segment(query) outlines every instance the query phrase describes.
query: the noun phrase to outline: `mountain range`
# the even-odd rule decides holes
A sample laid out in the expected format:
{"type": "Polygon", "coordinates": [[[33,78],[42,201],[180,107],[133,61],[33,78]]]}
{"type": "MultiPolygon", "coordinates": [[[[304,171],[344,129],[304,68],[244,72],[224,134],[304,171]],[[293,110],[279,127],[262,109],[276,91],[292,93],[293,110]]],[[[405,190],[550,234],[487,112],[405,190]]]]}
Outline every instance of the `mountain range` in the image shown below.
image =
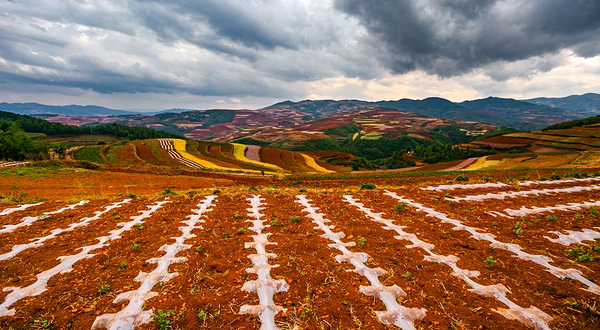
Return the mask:
{"type": "MultiPolygon", "coordinates": [[[[378,101],[374,102],[357,100],[305,100],[297,102],[284,101],[255,111],[270,113],[276,111],[293,111],[305,114],[307,120],[339,115],[362,109],[370,109],[379,108],[394,109],[434,118],[468,121],[474,121],[515,128],[521,130],[535,130],[565,121],[597,115],[600,111],[600,94],[589,93],[582,95],[573,95],[562,98],[538,98],[525,100],[491,97],[461,102],[452,102],[446,99],[437,97],[426,98],[421,100],[403,99],[392,101],[378,101]]],[[[40,115],[45,114],[72,117],[104,117],[142,115],[147,117],[194,111],[200,111],[206,113],[214,112],[219,110],[170,109],[149,112],[139,111],[117,110],[93,105],[81,106],[77,105],[57,106],[46,105],[35,103],[0,103],[0,110],[29,115],[40,115]]],[[[104,119],[94,118],[71,118],[72,123],[81,124],[104,122],[104,119]]]]}

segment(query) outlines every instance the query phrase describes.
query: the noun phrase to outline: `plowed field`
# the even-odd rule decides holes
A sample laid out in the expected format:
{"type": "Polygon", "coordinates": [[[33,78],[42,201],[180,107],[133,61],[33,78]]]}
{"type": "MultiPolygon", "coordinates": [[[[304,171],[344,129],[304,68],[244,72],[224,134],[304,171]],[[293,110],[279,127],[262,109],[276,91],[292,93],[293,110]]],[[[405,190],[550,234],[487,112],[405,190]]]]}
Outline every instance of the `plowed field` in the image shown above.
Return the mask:
{"type": "MultiPolygon", "coordinates": [[[[87,201],[67,197],[68,188],[53,196],[48,195],[36,205],[0,204],[0,327],[4,329],[158,329],[232,329],[600,329],[600,209],[600,177],[538,181],[538,173],[528,173],[536,180],[505,181],[505,174],[491,175],[491,182],[446,182],[454,176],[378,178],[374,190],[358,190],[358,183],[367,179],[278,180],[244,181],[233,190],[230,179],[163,176],[140,196],[110,192],[87,201]],[[192,190],[197,184],[197,193],[156,192],[159,186],[168,184],[167,178],[187,182],[179,187],[192,190]]],[[[94,172],[74,172],[71,179],[90,180],[94,172]]],[[[19,188],[35,195],[33,182],[19,188]]],[[[37,180],[51,180],[63,174],[59,172],[37,180]]],[[[112,185],[123,187],[125,179],[119,177],[112,185]]],[[[131,174],[130,179],[145,180],[142,176],[131,174]]]]}

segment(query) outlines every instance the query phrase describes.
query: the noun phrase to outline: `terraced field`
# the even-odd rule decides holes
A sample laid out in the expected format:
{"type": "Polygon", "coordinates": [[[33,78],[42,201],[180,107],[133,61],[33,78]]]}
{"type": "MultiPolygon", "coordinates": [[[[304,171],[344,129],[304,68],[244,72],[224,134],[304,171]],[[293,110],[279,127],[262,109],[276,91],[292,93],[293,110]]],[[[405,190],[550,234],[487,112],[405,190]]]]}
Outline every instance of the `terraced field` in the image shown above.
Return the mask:
{"type": "Polygon", "coordinates": [[[326,190],[292,188],[275,192],[250,191],[219,194],[130,196],[84,201],[49,200],[29,205],[5,205],[0,210],[0,328],[115,329],[193,328],[229,329],[599,329],[600,266],[599,177],[558,180],[431,185],[435,178],[410,185],[390,185],[374,190],[356,190],[337,181],[328,182],[326,190]]]}
{"type": "MultiPolygon", "coordinates": [[[[329,165],[306,153],[230,143],[207,142],[175,139],[161,139],[159,140],[150,140],[136,141],[99,146],[87,146],[77,149],[74,153],[73,157],[78,160],[85,160],[101,164],[176,167],[187,169],[204,169],[239,172],[253,174],[272,173],[294,173],[299,172],[330,173],[350,170],[346,167],[329,165]]],[[[347,158],[353,156],[339,153],[340,157],[347,158]]],[[[337,157],[338,153],[334,153],[333,157],[337,157]]]]}

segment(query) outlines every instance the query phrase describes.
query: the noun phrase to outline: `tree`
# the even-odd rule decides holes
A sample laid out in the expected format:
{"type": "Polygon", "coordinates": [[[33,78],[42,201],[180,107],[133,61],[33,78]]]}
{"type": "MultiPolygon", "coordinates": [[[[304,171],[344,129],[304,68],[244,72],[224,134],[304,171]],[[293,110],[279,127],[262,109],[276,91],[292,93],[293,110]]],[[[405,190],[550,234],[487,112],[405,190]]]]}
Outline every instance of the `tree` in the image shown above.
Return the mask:
{"type": "Polygon", "coordinates": [[[23,131],[17,123],[0,122],[0,159],[17,161],[20,160],[36,158],[41,158],[42,156],[47,150],[46,146],[42,143],[33,141],[30,136],[23,131]]]}

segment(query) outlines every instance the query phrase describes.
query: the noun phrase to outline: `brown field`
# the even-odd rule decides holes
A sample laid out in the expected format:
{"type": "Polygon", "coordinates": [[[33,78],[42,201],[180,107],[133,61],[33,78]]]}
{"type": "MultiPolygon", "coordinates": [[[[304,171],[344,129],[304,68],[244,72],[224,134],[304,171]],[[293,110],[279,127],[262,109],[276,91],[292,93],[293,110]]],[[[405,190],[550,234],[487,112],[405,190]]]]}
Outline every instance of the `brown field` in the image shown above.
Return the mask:
{"type": "MultiPolygon", "coordinates": [[[[281,179],[200,172],[156,171],[106,165],[96,171],[62,166],[27,166],[0,170],[0,212],[16,204],[44,200],[44,204],[0,217],[1,224],[19,224],[24,216],[45,214],[85,198],[92,202],[45,218],[9,233],[0,233],[0,255],[11,251],[11,247],[50,234],[50,230],[74,224],[113,203],[136,196],[132,201],[102,215],[87,226],[59,234],[38,247],[32,247],[7,260],[0,260],[0,286],[22,288],[36,282],[36,275],[62,264],[60,256],[76,255],[81,247],[94,245],[103,236],[139,215],[141,211],[166,199],[170,201],[143,219],[139,227],[130,227],[116,239],[93,250],[94,256],[74,262],[72,270],[51,276],[46,290],[11,303],[16,315],[0,317],[0,328],[39,329],[41,324],[54,329],[88,329],[97,317],[123,310],[130,302],[112,303],[118,294],[141,289],[141,283],[134,280],[139,272],[154,273],[160,270],[150,259],[165,256],[161,246],[174,243],[186,221],[212,193],[217,197],[200,217],[201,223],[184,242],[190,246],[180,251],[166,270],[177,275],[152,284],[157,296],[143,296],[143,308],[158,316],[158,310],[173,311],[168,317],[174,329],[258,329],[261,324],[258,316],[240,313],[241,306],[263,303],[256,293],[243,291],[241,286],[258,278],[245,270],[253,265],[248,256],[257,252],[244,244],[257,239],[248,220],[253,218],[251,199],[261,202],[267,240],[278,245],[266,245],[266,251],[274,253],[267,263],[280,265],[269,272],[273,280],[284,281],[288,289],[272,295],[275,305],[286,309],[273,317],[280,329],[391,329],[399,326],[385,325],[375,312],[398,307],[425,310],[413,320],[416,329],[530,329],[526,319],[513,319],[500,313],[510,308],[498,298],[469,290],[471,280],[487,289],[506,287],[505,298],[517,307],[539,309],[538,318],[551,329],[597,329],[600,325],[597,294],[583,290],[587,286],[576,279],[559,279],[539,263],[519,258],[501,246],[491,250],[490,244],[435,217],[426,217],[414,201],[495,237],[500,242],[518,244],[526,254],[550,256],[553,267],[576,269],[594,285],[600,281],[600,251],[594,251],[592,242],[562,246],[545,239],[551,230],[583,230],[600,226],[597,213],[584,209],[535,214],[524,218],[492,215],[490,211],[505,213],[505,209],[597,201],[600,190],[568,193],[547,193],[532,197],[512,197],[474,202],[449,202],[447,198],[493,193],[525,193],[533,189],[560,189],[598,186],[594,181],[560,181],[523,187],[508,178],[521,177],[536,180],[555,174],[563,176],[573,170],[465,173],[471,183],[484,183],[483,179],[507,183],[501,188],[471,188],[436,192],[420,190],[426,186],[455,183],[456,173],[382,176],[375,173],[355,177],[343,174],[340,178],[291,176],[281,179]],[[396,284],[394,306],[384,304],[378,294],[369,297],[361,292],[361,287],[370,285],[363,271],[381,268],[376,279],[389,288],[396,284]],[[305,208],[299,195],[307,195],[309,205],[332,223],[347,247],[332,247],[333,236],[321,236],[324,230],[305,208]],[[374,212],[384,212],[383,218],[403,227],[388,227],[347,201],[346,194],[374,212]],[[451,256],[459,269],[480,272],[467,280],[453,273],[446,259],[436,262],[431,256],[451,256]],[[411,201],[398,207],[399,201],[386,194],[386,189],[411,201]],[[375,190],[360,190],[360,183],[375,183],[375,190]],[[414,242],[432,244],[427,250],[421,247],[414,242]],[[367,253],[365,260],[351,252],[367,253]],[[364,261],[362,271],[352,271],[364,261]]],[[[156,318],[135,328],[157,329],[156,318]]],[[[7,291],[0,293],[0,305],[10,295],[7,291]]],[[[578,173],[594,173],[595,169],[578,173]]]]}

